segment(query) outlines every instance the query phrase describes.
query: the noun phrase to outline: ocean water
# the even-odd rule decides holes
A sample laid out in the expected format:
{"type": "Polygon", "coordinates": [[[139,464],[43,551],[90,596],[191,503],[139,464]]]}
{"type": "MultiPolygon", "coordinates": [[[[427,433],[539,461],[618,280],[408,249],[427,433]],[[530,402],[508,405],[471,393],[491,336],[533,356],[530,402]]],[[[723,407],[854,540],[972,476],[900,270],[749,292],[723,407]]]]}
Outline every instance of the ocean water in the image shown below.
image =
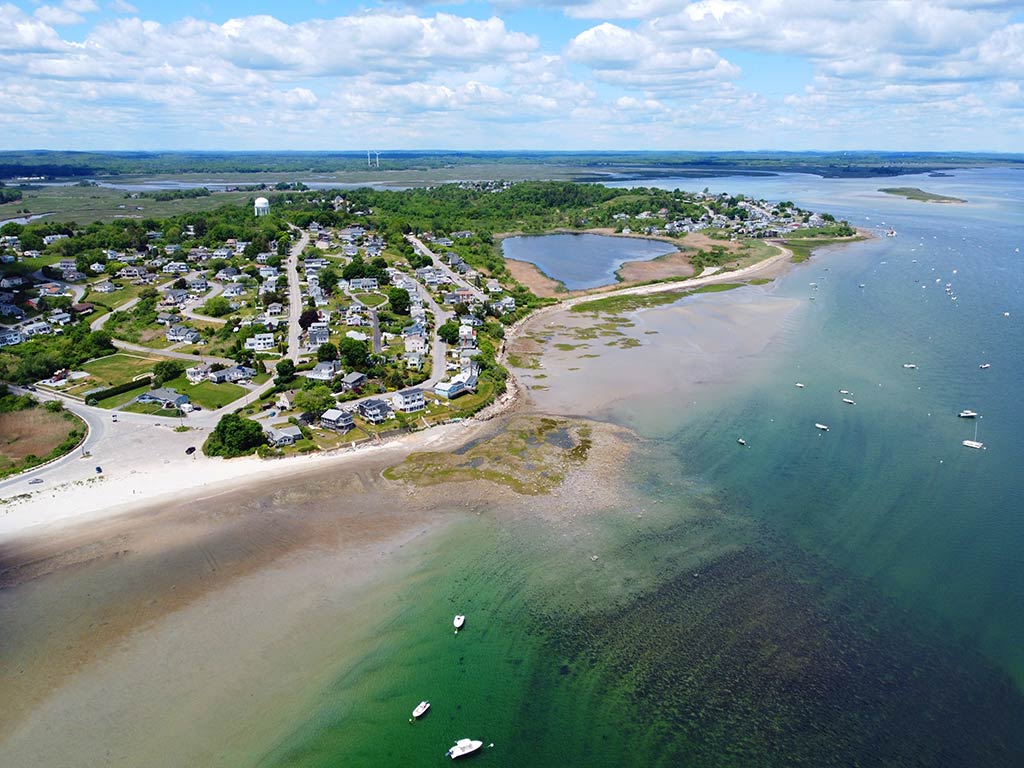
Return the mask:
{"type": "Polygon", "coordinates": [[[664,242],[639,238],[613,237],[588,233],[509,237],[502,241],[503,255],[507,258],[533,263],[546,275],[561,282],[570,290],[591,288],[615,282],[615,273],[626,261],[646,261],[675,252],[676,248],[664,242]]]}
{"type": "MultiPolygon", "coordinates": [[[[380,628],[377,649],[355,664],[340,664],[335,685],[323,692],[323,706],[264,759],[264,765],[435,764],[455,739],[471,736],[493,744],[474,760],[482,765],[843,766],[1008,766],[1024,764],[1024,452],[1017,389],[1024,376],[1024,279],[1018,249],[1024,245],[1024,173],[990,170],[957,172],[950,178],[900,178],[900,184],[967,198],[968,205],[943,206],[905,201],[874,192],[890,182],[799,177],[657,180],[659,186],[726,189],[835,212],[861,226],[895,228],[899,235],[826,250],[768,287],[744,289],[808,302],[762,354],[703,408],[683,408],[672,391],[647,396],[644,408],[613,408],[608,416],[647,437],[628,464],[629,504],[559,526],[491,509],[424,564],[404,610],[380,628]],[[959,442],[974,435],[974,423],[956,417],[962,408],[976,409],[984,451],[970,451],[959,442]],[[435,705],[423,722],[408,724],[408,711],[423,697],[435,705]],[[459,611],[470,616],[464,633],[452,635],[449,617],[459,611]],[[843,405],[839,389],[850,390],[857,405],[843,405]]],[[[749,292],[685,298],[723,310],[749,292]]],[[[611,351],[629,365],[629,355],[659,355],[656,335],[641,348],[611,351]]]]}

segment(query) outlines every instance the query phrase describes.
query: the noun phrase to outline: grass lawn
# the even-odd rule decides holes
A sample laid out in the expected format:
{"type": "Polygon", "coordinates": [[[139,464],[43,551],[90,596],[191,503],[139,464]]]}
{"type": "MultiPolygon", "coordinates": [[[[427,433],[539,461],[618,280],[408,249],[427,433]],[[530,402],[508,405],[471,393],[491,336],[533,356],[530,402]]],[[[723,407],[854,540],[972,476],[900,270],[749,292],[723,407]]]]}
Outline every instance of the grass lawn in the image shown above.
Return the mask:
{"type": "Polygon", "coordinates": [[[192,385],[183,374],[175,379],[165,382],[163,386],[177,391],[188,396],[191,403],[207,409],[214,410],[235,401],[249,393],[246,388],[232,383],[223,383],[217,384],[206,381],[192,385]]]}
{"type": "Polygon", "coordinates": [[[371,308],[379,306],[383,304],[387,301],[387,297],[378,293],[355,293],[357,294],[352,294],[354,298],[364,305],[371,308]]]}
{"type": "Polygon", "coordinates": [[[164,409],[161,405],[154,403],[150,403],[144,404],[135,402],[128,405],[123,408],[124,411],[135,413],[164,416],[172,418],[177,418],[181,415],[178,409],[164,409]]]}
{"type": "Polygon", "coordinates": [[[138,387],[122,393],[105,398],[101,400],[97,401],[97,406],[102,408],[109,409],[117,408],[130,402],[151,388],[149,384],[143,384],[138,387]]]}
{"type": "Polygon", "coordinates": [[[89,361],[80,367],[91,375],[90,388],[101,384],[107,386],[114,386],[129,381],[140,375],[151,373],[154,364],[160,361],[160,357],[151,357],[126,353],[117,353],[89,361]]]}

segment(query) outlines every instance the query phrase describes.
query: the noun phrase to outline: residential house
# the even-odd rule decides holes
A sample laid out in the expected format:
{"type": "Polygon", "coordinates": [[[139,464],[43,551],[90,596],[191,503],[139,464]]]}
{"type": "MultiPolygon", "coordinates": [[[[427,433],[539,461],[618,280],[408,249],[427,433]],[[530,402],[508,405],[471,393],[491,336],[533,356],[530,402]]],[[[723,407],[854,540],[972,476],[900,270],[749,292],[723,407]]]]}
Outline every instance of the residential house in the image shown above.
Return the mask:
{"type": "Polygon", "coordinates": [[[159,404],[165,408],[175,408],[189,402],[187,395],[179,394],[176,390],[167,388],[159,388],[145,392],[137,397],[136,401],[143,404],[159,404]]]}
{"type": "Polygon", "coordinates": [[[199,332],[195,329],[183,324],[178,324],[170,327],[166,332],[166,340],[171,343],[184,342],[190,344],[197,343],[201,338],[199,332]]]}
{"type": "Polygon", "coordinates": [[[418,388],[411,388],[397,392],[392,400],[396,408],[404,412],[413,412],[423,410],[426,404],[423,390],[418,388]]]}
{"type": "Polygon", "coordinates": [[[77,316],[82,316],[90,314],[94,311],[94,304],[87,302],[78,303],[72,304],[70,310],[77,316]]]}
{"type": "Polygon", "coordinates": [[[21,332],[14,330],[0,330],[0,347],[13,345],[21,343],[23,339],[21,332]]]}
{"type": "Polygon", "coordinates": [[[283,304],[279,302],[272,302],[267,306],[266,311],[267,316],[279,316],[283,314],[284,310],[283,304]]]}
{"type": "Polygon", "coordinates": [[[43,237],[44,246],[48,246],[63,239],[67,239],[69,236],[65,234],[51,234],[43,237]]]}
{"type": "Polygon", "coordinates": [[[360,415],[367,421],[374,424],[379,424],[387,420],[390,413],[390,409],[385,401],[377,399],[368,399],[359,403],[358,408],[360,415]]]}
{"type": "Polygon", "coordinates": [[[148,273],[147,269],[145,267],[133,266],[129,265],[122,268],[118,271],[117,276],[126,279],[136,279],[145,277],[148,273]]]}
{"type": "Polygon", "coordinates": [[[235,298],[243,295],[246,291],[245,286],[236,283],[227,287],[222,294],[225,298],[235,298]]]}
{"type": "Polygon", "coordinates": [[[302,439],[302,434],[300,428],[294,425],[290,425],[280,428],[272,427],[268,427],[265,431],[269,443],[274,447],[282,447],[292,445],[298,440],[302,439]]]}
{"type": "Polygon", "coordinates": [[[282,411],[290,410],[294,408],[294,399],[296,391],[294,390],[289,390],[279,394],[275,404],[278,409],[282,411]]]}
{"type": "Polygon", "coordinates": [[[90,271],[96,274],[104,273],[106,269],[106,264],[102,262],[92,262],[89,267],[90,271]]]}
{"type": "Polygon", "coordinates": [[[51,324],[55,324],[61,326],[66,326],[72,321],[72,317],[70,313],[65,311],[54,311],[48,316],[48,320],[51,324]]]}
{"type": "Polygon", "coordinates": [[[21,330],[21,335],[26,339],[36,336],[50,334],[54,332],[49,323],[42,321],[36,321],[24,325],[21,330]]]}
{"type": "Polygon", "coordinates": [[[117,290],[118,286],[109,281],[103,281],[92,285],[92,291],[99,293],[111,293],[117,290]]]}
{"type": "Polygon", "coordinates": [[[167,326],[177,323],[181,319],[179,315],[167,312],[160,312],[157,316],[156,323],[167,326]]]}
{"type": "Polygon", "coordinates": [[[477,380],[477,374],[471,369],[465,370],[454,376],[448,381],[438,383],[434,388],[434,392],[440,396],[448,399],[452,399],[468,392],[476,390],[477,380]]]}
{"type": "Polygon", "coordinates": [[[314,368],[305,374],[307,378],[318,381],[329,382],[333,380],[340,372],[340,364],[336,361],[324,361],[318,363],[314,368]]]}
{"type": "Polygon", "coordinates": [[[208,375],[208,380],[213,383],[223,383],[227,382],[231,383],[251,379],[256,375],[256,370],[245,366],[238,365],[216,371],[211,371],[208,375]]]}
{"type": "Polygon", "coordinates": [[[486,282],[486,289],[488,293],[500,293],[502,290],[502,288],[498,281],[494,279],[491,279],[486,282]]]}
{"type": "Polygon", "coordinates": [[[233,281],[239,276],[239,271],[234,267],[225,267],[217,272],[215,276],[216,280],[224,282],[233,281]]]}
{"type": "Polygon", "coordinates": [[[421,370],[423,365],[423,356],[418,353],[406,353],[404,357],[407,369],[421,370]]]}
{"type": "Polygon", "coordinates": [[[278,271],[276,267],[266,265],[259,267],[258,274],[265,280],[270,281],[275,281],[278,275],[278,271]]]}
{"type": "Polygon", "coordinates": [[[12,303],[0,303],[0,315],[10,316],[19,319],[24,318],[24,311],[12,303]]]}
{"type": "Polygon", "coordinates": [[[342,387],[344,391],[355,391],[364,386],[367,380],[367,376],[362,373],[353,371],[344,376],[342,380],[342,387]]]}
{"type": "Polygon", "coordinates": [[[378,282],[377,278],[364,278],[354,278],[349,281],[349,290],[356,291],[363,291],[378,290],[378,282]]]}
{"type": "Polygon", "coordinates": [[[18,288],[27,282],[21,276],[13,275],[9,276],[3,276],[0,280],[0,288],[8,289],[13,288],[18,288]]]}
{"type": "Polygon", "coordinates": [[[208,379],[211,371],[211,365],[202,363],[201,364],[188,368],[185,373],[189,382],[193,384],[197,384],[208,379]]]}
{"type": "Polygon", "coordinates": [[[244,346],[246,350],[261,352],[272,351],[276,349],[276,343],[274,333],[258,333],[245,340],[244,346]]]}
{"type": "Polygon", "coordinates": [[[405,337],[404,342],[405,351],[408,353],[419,354],[421,355],[427,353],[427,341],[425,337],[420,335],[415,336],[409,336],[405,337]]]}
{"type": "Polygon", "coordinates": [[[320,423],[322,427],[342,432],[346,432],[354,427],[354,418],[351,412],[344,410],[333,408],[324,412],[320,418],[320,423]]]}
{"type": "Polygon", "coordinates": [[[63,258],[65,259],[60,259],[54,267],[58,270],[63,272],[77,269],[77,263],[76,259],[70,258],[63,258]]]}
{"type": "Polygon", "coordinates": [[[492,306],[504,313],[514,312],[516,309],[516,300],[511,296],[504,296],[499,301],[495,302],[492,306]]]}
{"type": "Polygon", "coordinates": [[[163,292],[163,298],[161,303],[166,306],[183,306],[189,298],[189,292],[184,289],[170,289],[163,292]]]}
{"type": "Polygon", "coordinates": [[[460,325],[459,330],[458,349],[476,349],[476,337],[477,333],[475,329],[468,325],[460,325]]]}
{"type": "Polygon", "coordinates": [[[313,323],[309,326],[308,333],[308,347],[311,349],[316,349],[330,341],[330,331],[327,323],[322,321],[313,323]]]}
{"type": "Polygon", "coordinates": [[[204,277],[200,277],[188,281],[187,287],[190,292],[197,293],[205,293],[209,288],[208,282],[204,277]]]}

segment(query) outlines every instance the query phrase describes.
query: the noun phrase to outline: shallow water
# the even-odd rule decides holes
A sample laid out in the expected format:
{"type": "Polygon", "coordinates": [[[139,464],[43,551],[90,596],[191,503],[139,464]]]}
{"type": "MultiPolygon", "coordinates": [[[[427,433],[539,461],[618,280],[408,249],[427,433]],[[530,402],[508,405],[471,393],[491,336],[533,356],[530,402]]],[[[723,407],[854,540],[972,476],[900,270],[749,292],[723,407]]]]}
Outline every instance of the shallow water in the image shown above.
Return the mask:
{"type": "MultiPolygon", "coordinates": [[[[104,720],[124,751],[119,764],[139,764],[127,746],[159,727],[144,755],[148,764],[183,765],[172,748],[154,756],[153,745],[187,741],[208,762],[292,766],[437,763],[458,737],[495,743],[476,759],[481,765],[1019,765],[1024,761],[1024,578],[1020,411],[1014,406],[1016,385],[1024,379],[1024,274],[1015,248],[1024,245],[1024,175],[995,170],[900,182],[969,199],[968,206],[927,205],[876,194],[887,182],[785,177],[695,183],[826,208],[861,223],[882,221],[898,230],[898,236],[828,250],[770,286],[688,298],[681,303],[629,316],[633,347],[555,350],[527,375],[548,374],[550,390],[530,390],[550,410],[595,414],[631,427],[644,437],[633,446],[615,495],[591,492],[585,482],[556,492],[549,500],[451,486],[437,509],[449,522],[442,534],[403,551],[401,580],[378,579],[374,605],[354,620],[351,611],[365,605],[346,591],[343,538],[328,537],[315,545],[316,557],[337,558],[338,571],[307,561],[306,576],[280,580],[276,590],[248,592],[249,619],[265,629],[281,626],[274,612],[312,594],[309,610],[271,643],[223,611],[203,614],[212,636],[267,650],[246,676],[244,663],[220,668],[230,643],[216,649],[175,635],[189,625],[158,621],[140,631],[137,668],[146,669],[143,649],[174,649],[159,661],[162,676],[190,665],[188,679],[195,686],[180,701],[149,701],[151,709],[134,711],[119,734],[116,715],[104,720]],[[202,719],[201,701],[219,701],[220,724],[236,719],[271,725],[259,732],[225,726],[221,736],[202,719]],[[983,453],[961,447],[974,430],[955,413],[968,406],[983,415],[983,453]],[[734,352],[697,381],[678,366],[719,352],[719,343],[734,352]],[[557,375],[580,376],[579,397],[559,402],[557,375]],[[421,722],[409,724],[411,708],[428,697],[434,708],[421,722]],[[252,720],[252,691],[273,682],[252,720]],[[450,618],[467,614],[467,628],[456,636],[450,618]],[[839,389],[852,390],[857,406],[843,405],[839,389]],[[655,382],[631,398],[631,382],[655,382]],[[953,282],[958,300],[947,297],[944,282],[953,282]]],[[[51,713],[146,683],[114,666],[104,676],[91,671],[59,690],[39,709],[51,713]]],[[[77,586],[78,605],[52,599],[53,613],[86,618],[117,602],[92,604],[87,582],[77,586]]],[[[90,765],[102,744],[83,731],[56,765],[90,765]]],[[[4,638],[28,638],[28,607],[6,603],[4,638]]],[[[401,517],[403,491],[389,495],[387,511],[367,505],[365,520],[401,517]]],[[[327,477],[303,501],[317,510],[337,494],[327,477]]],[[[253,520],[269,524],[295,500],[285,493],[253,520]]],[[[351,480],[384,504],[376,474],[351,480]]],[[[162,570],[136,586],[170,591],[162,570]]],[[[41,745],[65,737],[58,728],[33,731],[41,745]]],[[[60,615],[51,616],[55,638],[61,639],[60,615]]]]}
{"type": "Polygon", "coordinates": [[[545,275],[563,283],[568,290],[591,288],[614,283],[616,271],[624,262],[649,260],[675,252],[677,248],[665,242],[640,238],[616,237],[586,233],[512,237],[502,240],[502,251],[505,258],[534,263],[545,275]]]}

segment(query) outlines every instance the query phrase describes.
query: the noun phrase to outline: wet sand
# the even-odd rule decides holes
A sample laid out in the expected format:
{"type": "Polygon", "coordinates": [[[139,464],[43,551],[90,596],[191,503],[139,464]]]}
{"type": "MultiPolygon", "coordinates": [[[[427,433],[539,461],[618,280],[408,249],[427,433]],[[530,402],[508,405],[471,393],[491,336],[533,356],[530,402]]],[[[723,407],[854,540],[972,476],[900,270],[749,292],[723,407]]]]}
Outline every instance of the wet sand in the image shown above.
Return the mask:
{"type": "Polygon", "coordinates": [[[522,335],[509,345],[509,354],[530,366],[515,371],[531,403],[540,410],[603,419],[613,411],[630,414],[646,423],[657,421],[657,414],[650,412],[651,395],[667,392],[678,393],[679,408],[709,407],[724,388],[744,378],[755,361],[768,361],[771,346],[783,332],[797,322],[804,305],[795,300],[772,296],[767,288],[750,286],[724,293],[692,296],[672,305],[628,313],[610,318],[584,313],[561,311],[527,321],[522,335]]]}

